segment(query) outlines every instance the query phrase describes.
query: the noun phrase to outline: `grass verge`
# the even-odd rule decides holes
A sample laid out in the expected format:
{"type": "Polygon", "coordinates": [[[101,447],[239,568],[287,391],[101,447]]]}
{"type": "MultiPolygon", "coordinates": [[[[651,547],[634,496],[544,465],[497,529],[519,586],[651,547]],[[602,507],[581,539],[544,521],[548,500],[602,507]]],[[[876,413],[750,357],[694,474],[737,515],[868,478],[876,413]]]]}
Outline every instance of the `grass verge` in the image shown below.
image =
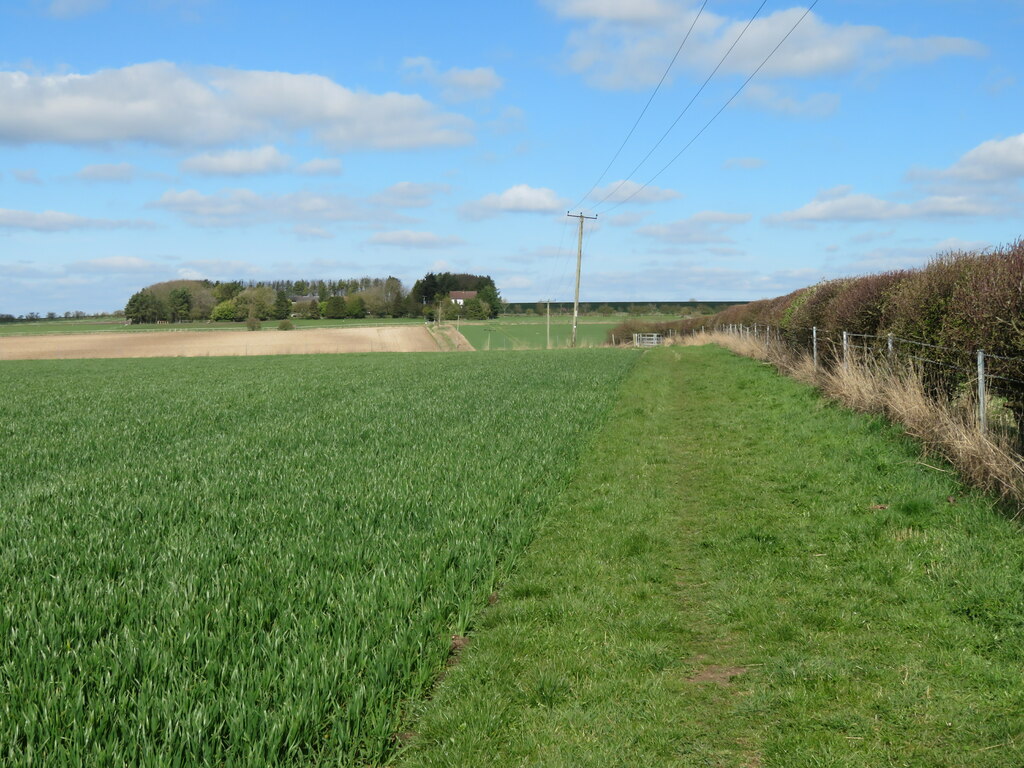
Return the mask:
{"type": "Polygon", "coordinates": [[[1012,766],[1024,764],[1024,687],[1018,667],[1024,652],[1024,542],[1018,526],[993,512],[994,500],[961,487],[947,466],[921,462],[918,446],[881,419],[852,413],[821,400],[811,388],[779,376],[772,368],[709,346],[649,352],[632,374],[613,417],[597,436],[534,544],[477,627],[476,634],[422,713],[402,766],[433,766],[880,766],[1012,766]]]}
{"type": "Polygon", "coordinates": [[[954,398],[938,398],[928,394],[922,371],[913,365],[852,358],[847,365],[815,366],[810,355],[773,342],[721,332],[710,332],[679,339],[683,345],[713,343],[745,356],[771,363],[787,375],[816,387],[829,397],[855,410],[882,415],[901,425],[907,433],[921,442],[927,452],[940,456],[951,463],[965,481],[977,488],[1001,497],[1010,511],[1018,517],[1024,515],[1024,465],[1008,422],[1013,420],[994,397],[989,399],[990,429],[985,435],[980,432],[977,421],[977,401],[973,392],[961,392],[954,398]],[[996,430],[991,427],[994,421],[1002,422],[996,430]]]}

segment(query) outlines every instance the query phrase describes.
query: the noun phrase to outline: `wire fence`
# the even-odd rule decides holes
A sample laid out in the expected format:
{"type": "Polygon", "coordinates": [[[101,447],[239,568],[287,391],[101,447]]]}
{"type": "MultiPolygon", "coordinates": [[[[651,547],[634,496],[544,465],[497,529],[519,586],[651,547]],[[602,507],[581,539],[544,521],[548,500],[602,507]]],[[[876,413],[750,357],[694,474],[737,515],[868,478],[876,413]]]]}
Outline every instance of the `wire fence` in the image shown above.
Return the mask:
{"type": "Polygon", "coordinates": [[[939,345],[889,334],[883,336],[817,328],[784,328],[762,325],[730,324],[718,327],[718,331],[780,345],[792,350],[809,353],[816,369],[828,369],[866,363],[892,365],[911,363],[920,371],[923,383],[929,395],[937,400],[956,401],[968,406],[975,412],[978,428],[982,433],[999,432],[1009,437],[1019,452],[1024,453],[1024,358],[993,354],[980,349],[970,350],[939,345]]]}

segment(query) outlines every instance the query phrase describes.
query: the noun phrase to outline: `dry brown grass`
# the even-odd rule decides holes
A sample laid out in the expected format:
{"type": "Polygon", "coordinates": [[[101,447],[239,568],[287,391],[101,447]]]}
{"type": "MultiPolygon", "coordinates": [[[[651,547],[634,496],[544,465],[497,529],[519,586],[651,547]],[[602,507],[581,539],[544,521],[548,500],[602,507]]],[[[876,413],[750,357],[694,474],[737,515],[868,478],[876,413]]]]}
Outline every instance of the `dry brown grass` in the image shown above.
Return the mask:
{"type": "Polygon", "coordinates": [[[741,355],[771,363],[786,375],[819,388],[826,395],[855,410],[883,415],[904,428],[906,433],[919,440],[927,452],[944,457],[969,484],[1001,497],[1013,506],[1018,516],[1024,514],[1024,460],[1013,448],[1011,440],[1002,434],[982,435],[977,425],[976,404],[968,397],[948,402],[938,401],[927,394],[920,371],[911,366],[891,366],[885,363],[853,361],[847,366],[840,365],[828,370],[815,369],[811,355],[795,353],[782,345],[755,338],[717,332],[680,338],[677,343],[688,345],[715,343],[741,355]]]}

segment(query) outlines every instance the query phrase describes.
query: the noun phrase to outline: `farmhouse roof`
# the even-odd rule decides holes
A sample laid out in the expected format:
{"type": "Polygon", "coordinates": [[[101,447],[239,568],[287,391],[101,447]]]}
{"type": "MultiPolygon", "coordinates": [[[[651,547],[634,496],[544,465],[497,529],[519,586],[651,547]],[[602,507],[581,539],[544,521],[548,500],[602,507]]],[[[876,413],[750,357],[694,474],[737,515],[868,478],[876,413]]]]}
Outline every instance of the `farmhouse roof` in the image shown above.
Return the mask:
{"type": "Polygon", "coordinates": [[[477,291],[451,291],[449,295],[451,299],[456,300],[460,299],[465,300],[473,299],[477,297],[477,291]]]}

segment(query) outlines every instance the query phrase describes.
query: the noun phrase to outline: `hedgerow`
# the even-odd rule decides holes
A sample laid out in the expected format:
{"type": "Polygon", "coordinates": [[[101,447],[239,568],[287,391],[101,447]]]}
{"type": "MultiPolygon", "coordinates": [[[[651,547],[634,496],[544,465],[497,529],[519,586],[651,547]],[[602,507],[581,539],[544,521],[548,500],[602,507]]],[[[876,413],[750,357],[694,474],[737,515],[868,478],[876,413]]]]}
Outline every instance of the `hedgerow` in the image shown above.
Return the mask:
{"type": "Polygon", "coordinates": [[[777,327],[788,343],[808,347],[813,329],[817,328],[820,356],[827,362],[838,347],[843,332],[903,340],[928,345],[928,359],[936,364],[930,373],[933,392],[948,395],[964,390],[971,381],[973,360],[978,348],[990,356],[993,391],[1003,397],[1021,425],[1024,421],[1024,238],[1009,245],[989,251],[954,251],[940,254],[924,267],[821,282],[780,297],[733,306],[715,315],[672,324],[680,332],[740,325],[777,327]]]}

